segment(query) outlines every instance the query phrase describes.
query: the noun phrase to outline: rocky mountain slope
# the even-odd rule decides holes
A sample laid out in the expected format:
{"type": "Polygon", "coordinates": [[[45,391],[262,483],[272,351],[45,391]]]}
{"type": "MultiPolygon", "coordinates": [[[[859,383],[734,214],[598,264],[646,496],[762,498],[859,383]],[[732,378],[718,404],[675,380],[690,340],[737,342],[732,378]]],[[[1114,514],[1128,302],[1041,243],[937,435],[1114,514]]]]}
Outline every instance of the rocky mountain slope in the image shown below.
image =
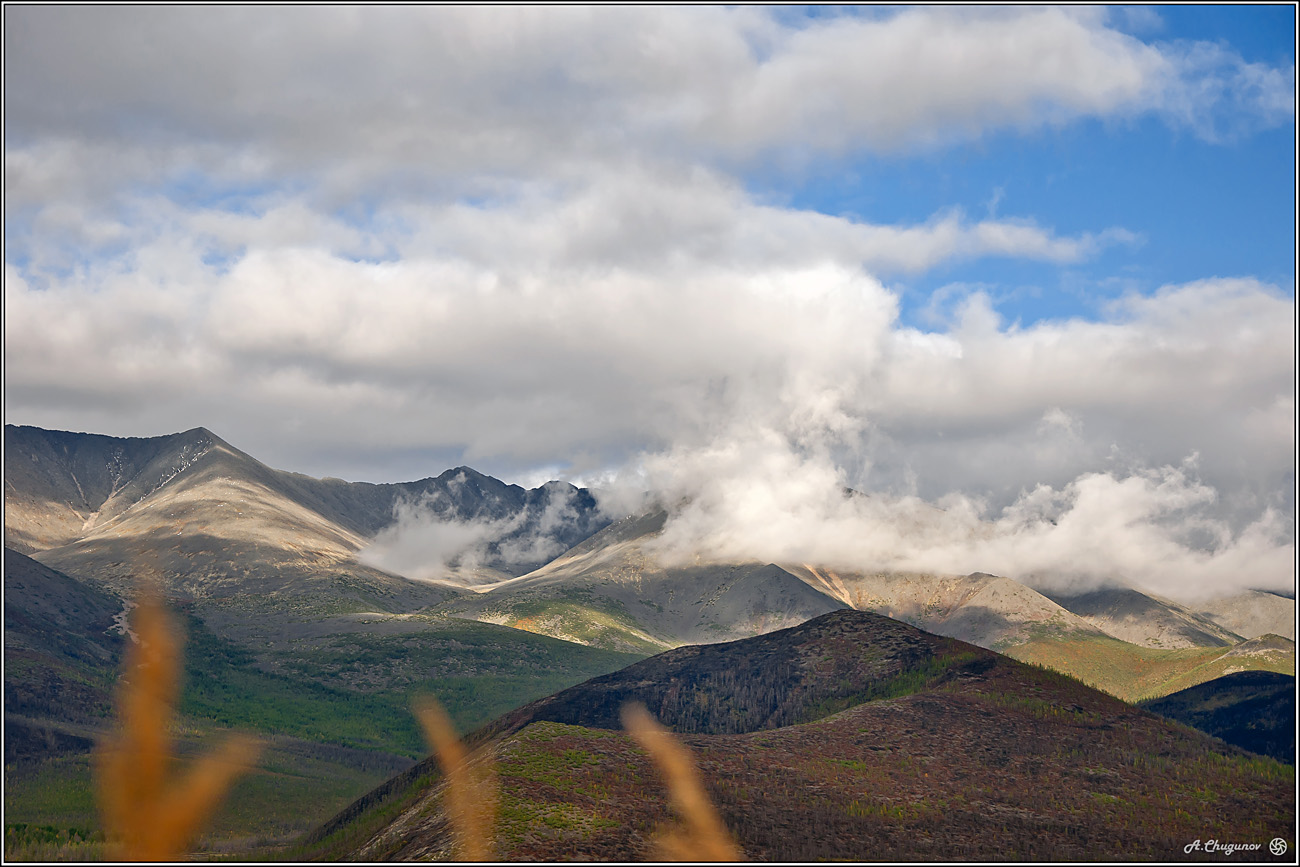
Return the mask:
{"type": "Polygon", "coordinates": [[[482,595],[458,599],[438,609],[453,614],[539,632],[592,645],[650,653],[683,644],[745,637],[796,624],[823,613],[844,607],[844,603],[830,597],[774,564],[753,563],[666,567],[647,545],[661,531],[666,514],[658,512],[618,521],[534,572],[494,586],[482,595]]]}
{"type": "Polygon", "coordinates": [[[316,544],[329,553],[340,547],[352,554],[392,523],[403,506],[432,520],[500,524],[501,535],[491,541],[485,566],[510,575],[524,574],[606,525],[589,493],[556,481],[527,492],[462,466],[416,482],[381,484],[322,479],[271,469],[203,428],[157,438],[119,438],[5,425],[6,480],[6,546],[27,553],[56,548],[106,533],[120,536],[134,528],[116,527],[126,515],[157,508],[152,498],[165,489],[216,486],[209,494],[171,518],[231,529],[222,538],[251,537],[273,547],[287,542],[305,548],[316,544]],[[240,501],[262,509],[261,523],[244,519],[240,501]]]}
{"type": "Polygon", "coordinates": [[[360,561],[356,556],[401,514],[413,512],[428,521],[492,525],[498,534],[485,542],[481,567],[497,578],[525,571],[605,525],[589,493],[556,482],[528,492],[462,467],[413,483],[382,485],[316,479],[271,469],[202,428],[164,437],[127,439],[9,426],[5,428],[6,469],[5,510],[7,544],[58,570],[125,594],[145,575],[158,577],[173,597],[194,601],[205,621],[222,635],[259,648],[283,649],[310,634],[392,631],[378,619],[408,615],[464,594],[453,582],[416,581],[360,561]]]}
{"type": "MultiPolygon", "coordinates": [[[[617,709],[628,699],[646,703],[694,751],[710,797],[748,859],[1046,860],[1129,859],[1184,860],[1186,844],[1213,829],[1222,840],[1264,841],[1280,836],[1294,847],[1294,772],[1063,678],[955,640],[936,636],[870,613],[841,609],[786,630],[730,643],[680,648],[534,702],[477,731],[469,740],[497,770],[501,808],[492,843],[503,860],[644,860],[656,827],[671,817],[659,778],[645,754],[618,730],[617,709]]],[[[431,759],[373,791],[288,854],[301,858],[388,860],[443,859],[450,853],[449,825],[441,807],[445,784],[431,759]]]]}
{"type": "Polygon", "coordinates": [[[1197,614],[1245,638],[1255,638],[1268,633],[1276,634],[1294,641],[1296,637],[1296,614],[1295,599],[1268,592],[1252,590],[1218,599],[1204,601],[1195,606],[1197,614]]]}
{"type": "Polygon", "coordinates": [[[1107,588],[1079,594],[1052,594],[1053,600],[1109,635],[1139,646],[1163,648],[1230,646],[1241,642],[1244,637],[1220,626],[1212,620],[1170,600],[1159,599],[1129,588],[1107,588]]]}

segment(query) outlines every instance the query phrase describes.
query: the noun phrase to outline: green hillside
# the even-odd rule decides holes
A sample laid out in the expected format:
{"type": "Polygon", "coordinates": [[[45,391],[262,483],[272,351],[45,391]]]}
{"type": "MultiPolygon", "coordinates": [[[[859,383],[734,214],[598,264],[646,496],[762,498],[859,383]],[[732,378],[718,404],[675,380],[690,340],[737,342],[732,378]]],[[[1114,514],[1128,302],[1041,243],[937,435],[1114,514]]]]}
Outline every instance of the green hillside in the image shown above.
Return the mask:
{"type": "Polygon", "coordinates": [[[1293,674],[1295,670],[1294,644],[1267,654],[1233,654],[1233,647],[1199,647],[1168,649],[1141,647],[1106,636],[1086,635],[1035,639],[1006,649],[1008,655],[1023,662],[1039,665],[1070,675],[1089,685],[1131,702],[1158,697],[1218,677],[1235,670],[1265,670],[1293,674]]]}
{"type": "MultiPolygon", "coordinates": [[[[185,676],[176,731],[181,755],[204,753],[229,730],[253,731],[269,744],[256,770],[238,783],[200,845],[211,852],[281,842],[319,823],[391,775],[411,766],[426,749],[410,706],[414,695],[432,694],[447,707],[460,728],[472,729],[519,705],[600,674],[618,669],[642,657],[580,646],[516,630],[452,618],[435,618],[418,636],[345,635],[280,660],[280,671],[266,671],[248,649],[213,634],[191,610],[179,616],[185,627],[185,676]],[[367,686],[367,666],[383,676],[367,686]],[[404,678],[393,673],[399,663],[408,672],[404,678]]],[[[100,718],[74,726],[66,721],[79,718],[71,707],[43,706],[33,725],[40,740],[28,760],[5,763],[5,811],[7,827],[48,826],[56,836],[74,828],[91,836],[98,826],[89,749],[109,721],[109,697],[101,686],[100,718]],[[67,748],[51,750],[53,738],[62,738],[67,748]]],[[[79,849],[39,849],[40,832],[24,828],[6,837],[6,857],[76,857],[79,849]]],[[[7,748],[17,745],[22,726],[7,726],[7,748]]],[[[24,682],[7,669],[6,687],[24,682]]]]}

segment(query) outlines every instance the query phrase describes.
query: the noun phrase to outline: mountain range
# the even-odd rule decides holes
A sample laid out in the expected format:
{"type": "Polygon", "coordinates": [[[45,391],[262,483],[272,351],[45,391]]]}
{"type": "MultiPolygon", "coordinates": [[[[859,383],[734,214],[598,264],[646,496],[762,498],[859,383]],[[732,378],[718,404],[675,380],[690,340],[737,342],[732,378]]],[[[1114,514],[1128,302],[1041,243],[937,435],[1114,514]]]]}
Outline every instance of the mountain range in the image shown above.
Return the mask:
{"type": "Polygon", "coordinates": [[[289,836],[420,757],[423,745],[406,705],[416,690],[438,694],[464,729],[477,728],[522,704],[667,650],[757,637],[844,610],[872,612],[933,633],[1064,672],[1128,701],[1155,698],[1239,671],[1265,670],[1294,675],[1295,600],[1260,590],[1188,605],[1123,586],[1050,596],[1004,576],[855,572],[808,563],[669,561],[657,543],[673,510],[658,507],[635,515],[606,515],[591,492],[557,481],[527,491],[462,466],[418,481],[385,485],[315,478],[270,468],[203,428],[155,438],[122,438],[5,425],[5,706],[7,807],[21,811],[56,778],[70,790],[90,785],[86,746],[108,719],[130,597],[142,580],[156,580],[179,610],[192,646],[183,710],[201,741],[213,727],[246,726],[274,734],[289,765],[314,769],[300,780],[304,798],[328,779],[338,785],[308,809],[261,779],[260,834],[289,836]],[[366,713],[396,715],[390,729],[378,734],[360,716],[366,713]],[[10,776],[10,755],[27,770],[10,776]]]}
{"type": "Polygon", "coordinates": [[[389,636],[423,632],[450,617],[500,625],[587,646],[642,655],[689,643],[730,640],[782,628],[842,607],[875,611],[941,634],[1067,671],[1127,699],[1150,698],[1236,669],[1294,670],[1295,600],[1256,590],[1191,606],[1119,586],[1075,594],[1043,593],[1009,578],[981,573],[950,575],[844,571],[808,563],[716,562],[700,557],[685,567],[667,564],[656,545],[669,512],[607,517],[589,491],[556,481],[528,491],[462,467],[411,483],[353,483],[273,470],[203,428],[162,437],[131,439],[5,426],[5,547],[122,596],[145,574],[156,575],[175,598],[187,600],[215,633],[249,648],[270,668],[283,668],[296,648],[346,635],[389,636]],[[441,534],[476,542],[472,556],[420,544],[441,534]],[[396,562],[419,574],[401,574],[390,566],[396,562]],[[1140,680],[1124,675],[1142,668],[1140,680]]]}

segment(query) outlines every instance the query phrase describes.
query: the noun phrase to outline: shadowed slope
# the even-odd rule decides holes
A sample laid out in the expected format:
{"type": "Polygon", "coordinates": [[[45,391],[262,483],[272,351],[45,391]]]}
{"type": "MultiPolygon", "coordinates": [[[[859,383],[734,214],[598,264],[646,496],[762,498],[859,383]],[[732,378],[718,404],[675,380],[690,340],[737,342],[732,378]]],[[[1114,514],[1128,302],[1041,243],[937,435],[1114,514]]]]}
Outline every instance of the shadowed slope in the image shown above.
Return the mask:
{"type": "Polygon", "coordinates": [[[1159,699],[1143,702],[1142,707],[1210,734],[1236,746],[1294,765],[1296,748],[1296,680],[1293,675],[1260,671],[1245,671],[1231,674],[1182,690],[1159,699]]]}
{"type": "Polygon", "coordinates": [[[113,628],[124,609],[122,600],[96,587],[50,569],[19,552],[4,549],[5,765],[91,748],[86,726],[102,725],[111,711],[111,692],[125,641],[113,628]]]}

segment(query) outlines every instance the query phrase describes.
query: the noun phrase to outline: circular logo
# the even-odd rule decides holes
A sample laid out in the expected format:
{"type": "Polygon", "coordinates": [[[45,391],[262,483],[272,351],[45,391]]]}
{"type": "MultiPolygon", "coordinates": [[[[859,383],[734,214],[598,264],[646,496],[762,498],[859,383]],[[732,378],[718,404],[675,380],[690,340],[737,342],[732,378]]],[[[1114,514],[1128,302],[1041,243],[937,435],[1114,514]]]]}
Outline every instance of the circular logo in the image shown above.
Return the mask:
{"type": "Polygon", "coordinates": [[[1287,841],[1281,838],[1274,838],[1269,845],[1270,852],[1276,856],[1280,856],[1286,853],[1288,846],[1287,841]]]}

